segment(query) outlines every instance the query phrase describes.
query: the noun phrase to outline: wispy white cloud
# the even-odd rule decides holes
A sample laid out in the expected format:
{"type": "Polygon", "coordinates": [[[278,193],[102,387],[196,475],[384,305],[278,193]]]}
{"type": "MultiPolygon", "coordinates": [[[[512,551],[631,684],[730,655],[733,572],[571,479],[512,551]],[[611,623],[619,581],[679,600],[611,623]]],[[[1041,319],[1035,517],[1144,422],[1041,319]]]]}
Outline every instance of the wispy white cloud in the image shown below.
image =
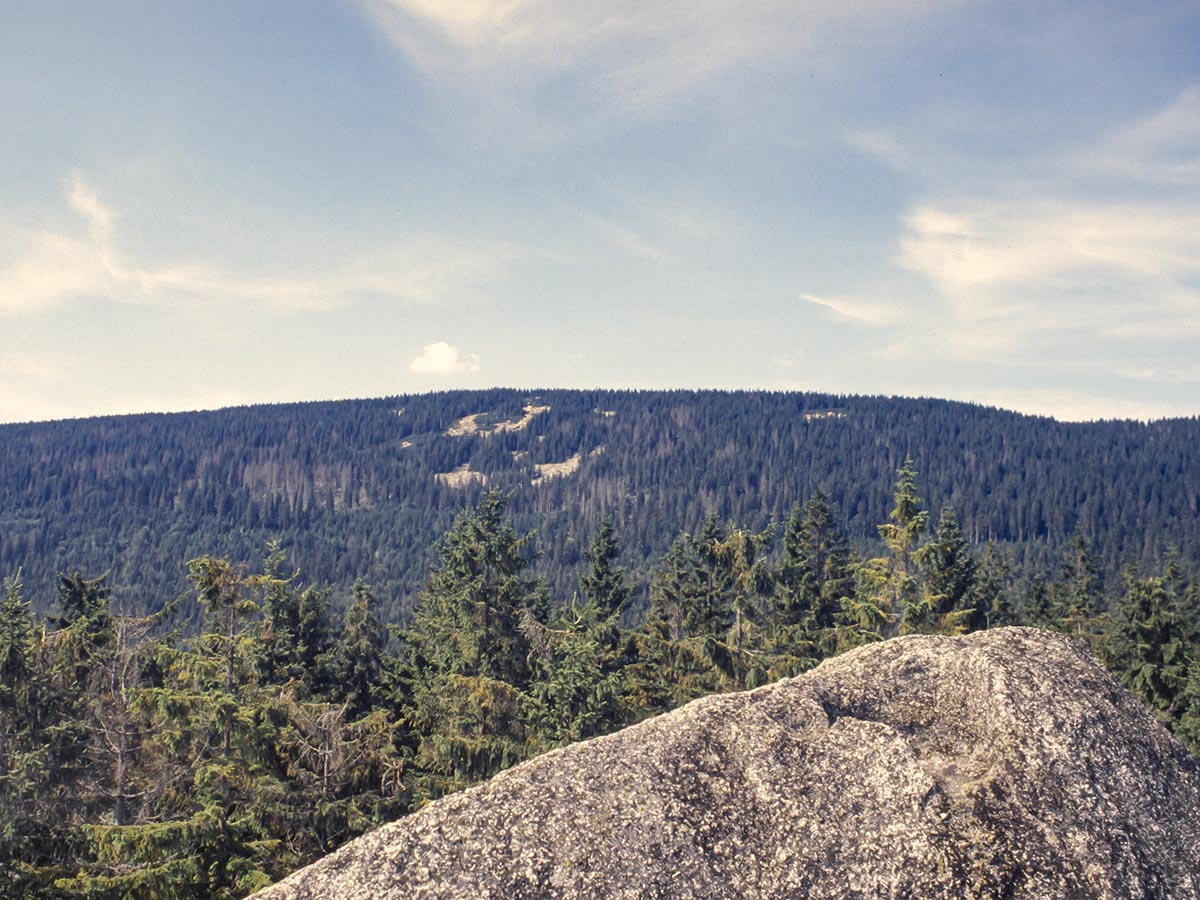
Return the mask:
{"type": "Polygon", "coordinates": [[[443,376],[479,372],[481,365],[480,357],[473,353],[465,353],[458,347],[443,341],[427,344],[410,364],[409,368],[413,373],[443,376]]]}
{"type": "Polygon", "coordinates": [[[667,254],[663,246],[647,237],[642,231],[626,222],[607,217],[582,209],[573,209],[572,213],[574,217],[598,237],[606,249],[610,248],[646,260],[661,261],[667,254]]]}
{"type": "Polygon", "coordinates": [[[563,226],[558,233],[569,240],[558,243],[556,254],[563,262],[588,257],[639,264],[692,265],[694,256],[707,247],[728,255],[752,229],[745,217],[732,210],[720,207],[696,192],[655,186],[636,191],[608,186],[590,206],[572,203],[561,204],[563,226]]]}
{"type": "Polygon", "coordinates": [[[445,300],[470,287],[502,276],[516,252],[512,246],[498,241],[457,240],[440,236],[417,236],[342,259],[325,260],[308,273],[280,275],[236,272],[213,265],[193,262],[162,266],[138,262],[118,246],[115,224],[118,217],[81,176],[75,174],[66,185],[64,197],[86,227],[76,233],[22,228],[9,223],[3,226],[10,248],[9,258],[0,262],[0,315],[34,314],[76,298],[98,298],[120,303],[153,304],[185,301],[194,303],[258,308],[286,314],[339,307],[360,294],[387,295],[407,302],[427,303],[445,300]]]}
{"type": "Polygon", "coordinates": [[[107,249],[112,229],[112,211],[99,198],[91,186],[86,183],[77,172],[68,182],[66,196],[71,207],[88,221],[90,225],[89,232],[93,241],[99,246],[107,249]]]}
{"type": "Polygon", "coordinates": [[[904,217],[905,234],[900,242],[899,262],[904,268],[927,278],[951,300],[960,314],[985,317],[1002,311],[995,305],[999,299],[1027,311],[1031,304],[1062,303],[1071,296],[1092,304],[1108,295],[1125,301],[1140,295],[1143,302],[1158,307],[1164,298],[1183,296],[1187,280],[1200,275],[1200,212],[1172,204],[1130,204],[1049,198],[992,202],[982,198],[950,205],[919,204],[904,217]]]}
{"type": "Polygon", "coordinates": [[[1094,165],[1112,172],[1152,182],[1180,186],[1200,186],[1200,84],[1194,84],[1181,91],[1170,103],[1137,120],[1122,126],[1107,136],[1090,155],[1094,165]]]}
{"type": "Polygon", "coordinates": [[[343,297],[365,292],[384,295],[414,303],[435,303],[452,300],[475,287],[503,279],[513,263],[531,251],[507,241],[477,236],[413,235],[382,247],[369,250],[337,263],[324,278],[343,297]]]}
{"type": "Polygon", "coordinates": [[[731,68],[812,47],[819,34],[832,27],[852,26],[850,41],[870,33],[883,34],[900,19],[915,18],[951,4],[957,0],[921,0],[903,5],[880,0],[835,5],[815,0],[770,0],[749,5],[731,0],[672,0],[651,4],[622,0],[599,4],[583,4],[569,0],[465,0],[449,4],[439,0],[359,0],[370,19],[388,39],[426,71],[434,75],[474,76],[490,84],[534,83],[567,72],[611,96],[619,96],[633,106],[651,106],[681,94],[731,68]]]}
{"type": "MultiPolygon", "coordinates": [[[[1177,204],[1121,204],[1047,197],[1034,200],[920,205],[906,215],[898,262],[933,287],[921,332],[929,355],[960,363],[999,365],[1014,373],[1037,371],[1050,383],[1061,377],[1122,378],[1121,369],[1133,360],[1157,358],[1158,384],[1182,384],[1180,377],[1170,375],[1200,342],[1200,297],[1191,285],[1200,275],[1200,214],[1177,204]]],[[[1007,397],[1004,402],[1016,408],[1070,418],[1089,418],[1106,408],[1117,414],[1119,405],[1099,391],[1089,407],[1082,397],[1007,397]]],[[[1118,414],[1144,418],[1166,413],[1168,406],[1120,409],[1118,414]]],[[[899,339],[892,346],[893,354],[913,358],[913,344],[899,339]]]]}
{"type": "Polygon", "coordinates": [[[841,317],[877,326],[897,324],[907,317],[907,306],[899,301],[890,302],[876,298],[851,295],[843,295],[830,297],[807,294],[801,294],[800,299],[808,303],[829,309],[841,317]]]}
{"type": "Polygon", "coordinates": [[[919,162],[923,158],[893,130],[880,126],[868,127],[850,128],[841,137],[850,148],[871,158],[897,172],[909,174],[922,170],[919,162]]]}
{"type": "Polygon", "coordinates": [[[1195,347],[1200,348],[1200,294],[1189,290],[1166,290],[1155,295],[1154,299],[1158,306],[1157,314],[1150,316],[1134,315],[1125,320],[1109,324],[1105,332],[1115,338],[1153,342],[1166,349],[1181,342],[1192,342],[1195,347]]]}
{"type": "MultiPolygon", "coordinates": [[[[1169,102],[1115,120],[1112,109],[1081,111],[1070,128],[1007,133],[991,144],[981,138],[989,124],[979,119],[945,120],[934,106],[906,120],[853,123],[841,134],[846,146],[902,176],[912,195],[898,217],[891,272],[848,274],[844,293],[831,293],[830,310],[867,321],[873,311],[869,305],[844,304],[841,298],[886,297],[889,283],[908,299],[909,317],[895,322],[881,321],[870,355],[921,376],[939,392],[1067,419],[1110,417],[1155,418],[1195,407],[1187,392],[1197,382],[1193,361],[1200,352],[1200,93],[1200,84],[1178,91],[1169,102]]],[[[915,378],[911,389],[931,390],[915,378]]]]}
{"type": "MultiPolygon", "coordinates": [[[[893,329],[877,355],[914,365],[926,358],[944,359],[949,365],[984,364],[1022,379],[1034,370],[1048,383],[1081,378],[1127,381],[1132,365],[1164,389],[1191,381],[1181,362],[1200,352],[1200,211],[1195,189],[1200,183],[1200,84],[1178,92],[1171,101],[1116,123],[1095,115],[1079,119],[1087,125],[1047,140],[1034,135],[980,151],[967,137],[987,126],[975,119],[965,128],[929,112],[915,124],[879,123],[850,128],[843,136],[848,145],[907,178],[915,187],[915,196],[899,217],[892,279],[897,285],[913,278],[925,285],[919,332],[893,329]]],[[[1167,413],[1168,406],[1121,405],[1098,387],[1096,394],[1019,391],[996,398],[1002,405],[1069,418],[1088,418],[1108,410],[1142,418],[1167,413]]]]}

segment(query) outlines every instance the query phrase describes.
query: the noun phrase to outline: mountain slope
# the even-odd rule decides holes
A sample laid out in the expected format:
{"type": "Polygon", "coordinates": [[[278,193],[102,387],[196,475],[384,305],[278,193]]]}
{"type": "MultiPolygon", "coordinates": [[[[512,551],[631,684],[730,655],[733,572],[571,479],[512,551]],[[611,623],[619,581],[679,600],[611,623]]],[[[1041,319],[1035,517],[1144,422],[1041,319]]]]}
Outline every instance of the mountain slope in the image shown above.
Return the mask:
{"type": "Polygon", "coordinates": [[[1200,772],[1194,759],[1078,645],[1063,636],[1027,629],[1000,629],[959,638],[907,637],[859,649],[829,661],[807,675],[747,693],[709,697],[624,731],[545,755],[374,832],[256,896],[259,900],[489,898],[532,900],[599,898],[839,898],[862,897],[1158,898],[1168,900],[1200,897],[1200,772]]]}
{"type": "Polygon", "coordinates": [[[696,530],[708,515],[756,529],[781,519],[820,486],[830,495],[851,538],[864,547],[877,539],[875,527],[886,519],[896,468],[911,454],[929,508],[953,504],[969,538],[1007,547],[1018,568],[1055,566],[1072,532],[1082,530],[1111,575],[1126,561],[1151,562],[1174,543],[1188,559],[1200,559],[1200,421],[1066,423],[948,401],[758,392],[513,391],[499,389],[367,400],[239,408],[219,411],[0,426],[0,574],[23,573],[27,593],[40,607],[50,603],[56,571],[80,567],[87,575],[109,570],[117,594],[136,608],[158,608],[185,587],[185,560],[207,552],[256,564],[268,539],[279,538],[306,580],[346,588],[359,576],[372,583],[392,617],[408,609],[426,574],[434,543],[453,518],[491,484],[514,490],[512,512],[522,528],[537,528],[543,569],[558,596],[570,597],[582,552],[604,514],[614,515],[625,549],[625,564],[644,574],[681,529],[696,530]]]}

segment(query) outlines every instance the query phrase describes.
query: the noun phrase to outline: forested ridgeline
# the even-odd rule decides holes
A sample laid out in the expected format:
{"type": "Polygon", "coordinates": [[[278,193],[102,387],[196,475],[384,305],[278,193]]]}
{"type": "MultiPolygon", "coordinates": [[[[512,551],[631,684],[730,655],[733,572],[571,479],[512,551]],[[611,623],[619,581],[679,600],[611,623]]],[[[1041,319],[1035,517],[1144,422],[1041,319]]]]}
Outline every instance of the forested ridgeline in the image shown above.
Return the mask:
{"type": "Polygon", "coordinates": [[[1083,640],[1194,751],[1200,744],[1200,584],[1176,552],[1107,582],[1090,543],[1077,533],[1053,568],[1017,580],[1001,550],[972,541],[950,505],[931,518],[910,460],[899,468],[875,556],[856,552],[831,497],[816,490],[771,529],[709,520],[676,536],[643,587],[620,563],[623,535],[606,516],[589,536],[583,572],[571,594],[556,594],[535,571],[535,536],[515,526],[510,494],[491,489],[445,531],[412,618],[388,625],[369,586],[358,581],[335,613],[332,592],[304,582],[274,543],[253,571],[220,556],[200,555],[186,563],[190,591],[175,602],[193,607],[202,623],[197,633],[170,630],[171,606],[148,615],[126,614],[105,578],[60,573],[49,617],[36,615],[16,576],[8,580],[0,614],[0,894],[6,897],[107,898],[231,898],[245,895],[379,824],[545,750],[619,728],[710,693],[748,688],[805,671],[832,654],[902,633],[957,633],[1022,622],[1068,632],[1083,640]],[[649,599],[643,612],[630,602],[641,587],[649,599]]]}
{"type": "Polygon", "coordinates": [[[1077,532],[1086,535],[1106,577],[1115,577],[1127,561],[1149,567],[1173,544],[1189,563],[1200,557],[1200,421],[1069,423],[948,401],[763,392],[514,391],[496,389],[386,398],[0,426],[0,572],[20,571],[35,606],[53,595],[56,574],[72,567],[109,574],[109,584],[132,610],[151,613],[188,588],[184,561],[207,553],[254,566],[267,542],[277,539],[310,580],[333,587],[339,604],[358,577],[373,584],[382,614],[397,619],[411,611],[433,558],[436,539],[491,486],[512,491],[510,513],[519,529],[538,529],[538,573],[557,594],[568,597],[584,567],[583,551],[604,516],[612,516],[622,536],[622,563],[635,578],[639,607],[654,566],[680,530],[698,532],[709,517],[761,531],[820,488],[828,494],[845,533],[864,554],[880,547],[875,526],[887,516],[891,476],[908,455],[917,462],[931,509],[953,506],[968,538],[1003,548],[1016,573],[1025,577],[1055,564],[1077,532]]]}

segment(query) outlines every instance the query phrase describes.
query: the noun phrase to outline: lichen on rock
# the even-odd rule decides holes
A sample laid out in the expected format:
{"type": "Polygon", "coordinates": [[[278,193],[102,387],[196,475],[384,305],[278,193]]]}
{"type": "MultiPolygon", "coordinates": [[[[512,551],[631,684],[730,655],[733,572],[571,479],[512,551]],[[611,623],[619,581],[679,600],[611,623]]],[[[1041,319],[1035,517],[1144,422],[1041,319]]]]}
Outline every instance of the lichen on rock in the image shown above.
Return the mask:
{"type": "Polygon", "coordinates": [[[955,637],[910,636],[861,648],[826,662],[806,675],[744,693],[713,696],[614,734],[546,754],[363,837],[256,896],[261,900],[478,898],[482,900],[772,898],[1200,898],[1200,772],[1194,759],[1072,639],[1033,629],[1012,628],[955,637]]]}

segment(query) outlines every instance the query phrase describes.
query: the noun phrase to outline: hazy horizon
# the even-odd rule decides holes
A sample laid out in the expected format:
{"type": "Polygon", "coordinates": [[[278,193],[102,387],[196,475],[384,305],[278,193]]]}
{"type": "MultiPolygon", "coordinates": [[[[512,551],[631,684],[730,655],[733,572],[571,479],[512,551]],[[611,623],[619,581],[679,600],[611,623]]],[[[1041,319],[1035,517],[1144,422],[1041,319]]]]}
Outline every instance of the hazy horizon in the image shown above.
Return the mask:
{"type": "Polygon", "coordinates": [[[1196,415],[1169,416],[1149,418],[1124,417],[1092,418],[1065,418],[1042,413],[1030,413],[1008,407],[966,399],[920,395],[874,394],[832,391],[803,391],[796,389],[725,387],[698,388],[670,386],[626,388],[589,387],[567,388],[552,386],[529,387],[497,385],[464,388],[437,388],[426,391],[393,392],[367,396],[297,398],[173,409],[147,409],[130,411],[100,412],[83,416],[71,416],[48,419],[31,419],[0,422],[0,427],[7,425],[31,425],[148,415],[155,416],[184,415],[194,413],[216,413],[240,408],[348,402],[370,402],[400,397],[408,397],[450,392],[505,391],[528,394],[534,400],[543,394],[556,391],[657,393],[662,392],[691,392],[813,394],[823,394],[845,399],[877,397],[900,401],[927,401],[966,404],[1018,415],[1050,419],[1064,423],[1085,424],[1107,421],[1128,421],[1146,424],[1177,419],[1195,419],[1196,415]]]}

